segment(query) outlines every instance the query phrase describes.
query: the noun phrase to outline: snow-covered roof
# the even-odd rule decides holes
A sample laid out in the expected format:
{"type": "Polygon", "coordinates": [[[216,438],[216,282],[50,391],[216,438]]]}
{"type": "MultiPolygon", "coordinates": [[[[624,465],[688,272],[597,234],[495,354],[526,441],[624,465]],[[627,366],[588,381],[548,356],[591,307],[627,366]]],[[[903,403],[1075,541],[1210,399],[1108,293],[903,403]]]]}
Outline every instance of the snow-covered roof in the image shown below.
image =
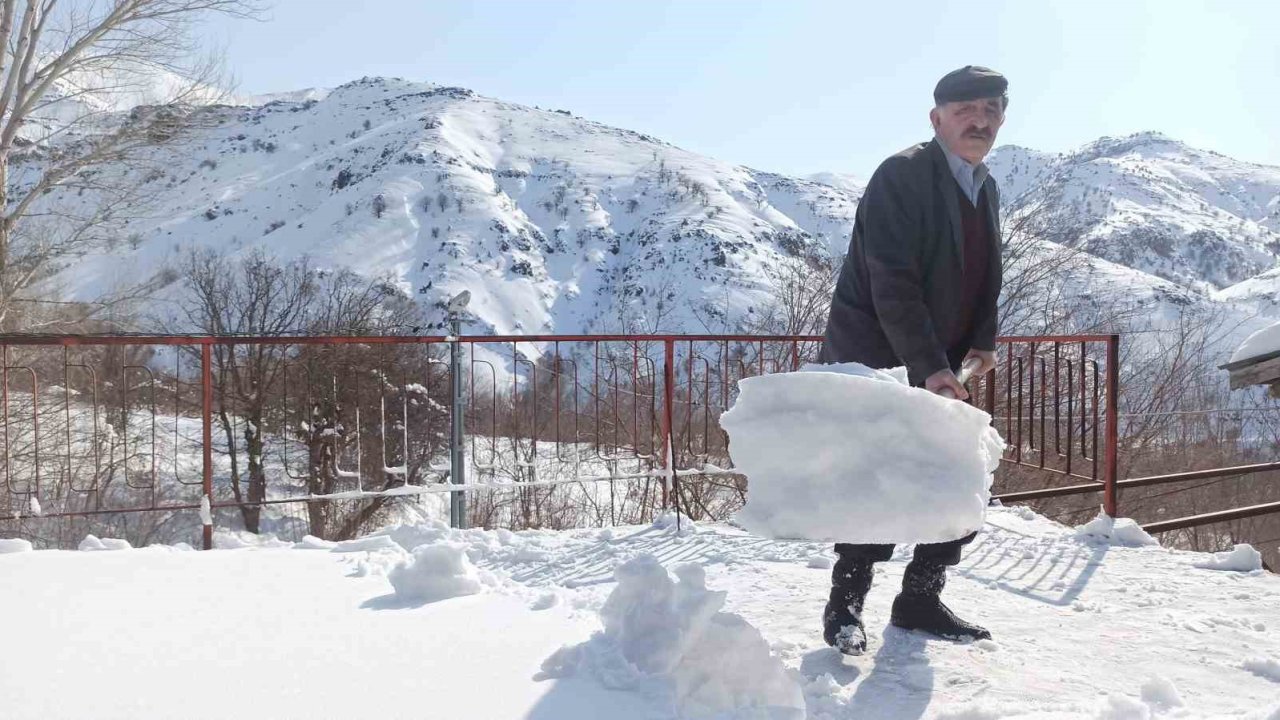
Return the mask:
{"type": "Polygon", "coordinates": [[[1249,335],[1231,356],[1229,364],[1265,359],[1280,353],[1280,321],[1262,328],[1249,335]]]}

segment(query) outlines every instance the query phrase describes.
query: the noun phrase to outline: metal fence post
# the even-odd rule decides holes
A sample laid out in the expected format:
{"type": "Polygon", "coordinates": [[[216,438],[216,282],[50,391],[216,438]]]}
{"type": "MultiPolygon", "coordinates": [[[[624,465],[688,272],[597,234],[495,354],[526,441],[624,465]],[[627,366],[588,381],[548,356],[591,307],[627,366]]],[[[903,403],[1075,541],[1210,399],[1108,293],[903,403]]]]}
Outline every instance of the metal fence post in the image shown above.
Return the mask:
{"type": "MultiPolygon", "coordinates": [[[[453,485],[465,485],[465,461],[463,415],[462,404],[463,400],[461,356],[461,344],[459,340],[460,324],[457,314],[453,314],[450,320],[451,324],[452,340],[450,347],[451,387],[452,391],[450,449],[450,479],[453,485]]],[[[466,501],[464,491],[458,490],[451,494],[451,527],[462,529],[467,528],[466,501]]]]}
{"type": "Polygon", "coordinates": [[[213,545],[212,505],[213,503],[212,492],[213,463],[212,458],[212,412],[213,400],[211,338],[204,338],[201,345],[202,430],[203,492],[201,517],[203,528],[203,550],[211,550],[213,545]]]}
{"type": "Polygon", "coordinates": [[[1106,451],[1104,465],[1104,510],[1110,517],[1118,517],[1117,467],[1118,463],[1118,399],[1120,370],[1119,361],[1119,352],[1120,334],[1111,334],[1107,342],[1107,396],[1106,419],[1106,451]]]}
{"type": "Polygon", "coordinates": [[[678,513],[678,486],[674,483],[678,482],[675,472],[673,432],[674,362],[674,340],[667,337],[664,341],[664,375],[662,433],[663,449],[662,460],[663,508],[665,509],[671,505],[670,493],[673,489],[677,494],[676,507],[678,513]]]}

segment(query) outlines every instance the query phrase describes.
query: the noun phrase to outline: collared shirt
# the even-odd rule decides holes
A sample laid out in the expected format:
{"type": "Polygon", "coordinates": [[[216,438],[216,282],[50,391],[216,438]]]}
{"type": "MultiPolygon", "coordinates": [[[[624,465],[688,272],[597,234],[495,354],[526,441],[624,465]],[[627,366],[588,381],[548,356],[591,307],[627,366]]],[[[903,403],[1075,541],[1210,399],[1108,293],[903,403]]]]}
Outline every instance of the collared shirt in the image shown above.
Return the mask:
{"type": "Polygon", "coordinates": [[[970,201],[972,205],[976,207],[979,193],[988,175],[988,169],[985,164],[980,162],[975,166],[950,151],[942,138],[935,136],[939,145],[943,151],[951,171],[963,193],[970,201]]]}

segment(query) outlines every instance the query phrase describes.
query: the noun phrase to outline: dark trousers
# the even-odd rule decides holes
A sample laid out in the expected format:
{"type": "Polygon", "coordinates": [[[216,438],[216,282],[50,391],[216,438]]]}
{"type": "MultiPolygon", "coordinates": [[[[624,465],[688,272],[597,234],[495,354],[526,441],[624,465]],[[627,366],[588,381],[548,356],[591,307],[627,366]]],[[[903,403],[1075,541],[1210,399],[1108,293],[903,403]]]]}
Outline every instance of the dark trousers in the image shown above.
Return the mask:
{"type": "MultiPolygon", "coordinates": [[[[912,561],[923,564],[943,566],[954,566],[959,562],[963,546],[969,544],[976,537],[976,532],[953,541],[916,545],[912,561]]],[[[834,547],[837,556],[845,563],[870,563],[886,561],[891,558],[895,546],[891,544],[859,544],[837,543],[834,547]]],[[[968,350],[967,342],[957,347],[949,348],[946,353],[953,370],[957,372],[968,350]]]]}
{"type": "MultiPolygon", "coordinates": [[[[941,566],[953,566],[959,563],[963,547],[973,541],[976,536],[976,532],[955,540],[939,543],[917,544],[914,551],[913,562],[941,566]]],[[[891,558],[895,547],[895,544],[860,544],[838,543],[833,548],[842,563],[870,563],[887,561],[891,558]]]]}

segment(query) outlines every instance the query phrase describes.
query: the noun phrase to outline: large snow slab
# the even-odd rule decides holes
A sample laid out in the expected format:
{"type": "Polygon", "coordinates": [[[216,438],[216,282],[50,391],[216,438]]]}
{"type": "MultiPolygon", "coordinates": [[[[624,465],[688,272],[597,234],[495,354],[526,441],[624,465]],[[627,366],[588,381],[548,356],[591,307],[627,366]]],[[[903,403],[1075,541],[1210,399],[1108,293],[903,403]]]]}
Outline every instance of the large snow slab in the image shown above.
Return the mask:
{"type": "Polygon", "coordinates": [[[768,537],[863,543],[938,542],[959,538],[981,528],[992,479],[1005,445],[984,411],[907,385],[903,369],[892,372],[876,371],[856,363],[836,365],[808,365],[800,371],[747,378],[739,381],[739,397],[720,422],[730,437],[729,453],[750,484],[745,508],[735,518],[747,529],[768,537]]]}

